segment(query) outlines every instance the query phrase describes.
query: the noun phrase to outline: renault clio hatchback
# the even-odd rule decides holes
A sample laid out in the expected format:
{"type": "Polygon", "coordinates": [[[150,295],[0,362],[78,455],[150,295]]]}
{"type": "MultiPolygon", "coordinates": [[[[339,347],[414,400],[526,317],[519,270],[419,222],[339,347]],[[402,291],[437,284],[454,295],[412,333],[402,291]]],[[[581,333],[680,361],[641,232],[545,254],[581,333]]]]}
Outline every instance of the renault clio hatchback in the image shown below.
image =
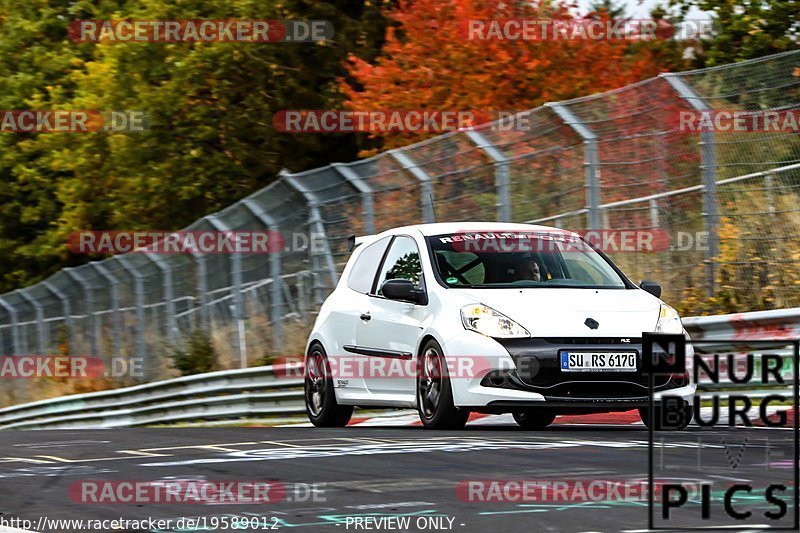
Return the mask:
{"type": "MultiPolygon", "coordinates": [[[[356,408],[416,408],[425,428],[463,428],[470,413],[510,413],[523,429],[543,429],[558,415],[639,409],[643,422],[648,425],[648,377],[642,371],[642,332],[685,333],[677,312],[659,299],[661,287],[649,281],[636,286],[602,253],[573,232],[543,226],[491,223],[434,223],[396,228],[376,235],[351,239],[353,252],[334,291],[322,305],[307,343],[304,386],[307,414],[314,425],[322,427],[345,426],[356,408]]],[[[655,376],[654,391],[682,397],[688,425],[695,386],[687,373],[655,376]]],[[[687,360],[692,360],[691,346],[687,344],[687,360]]]]}

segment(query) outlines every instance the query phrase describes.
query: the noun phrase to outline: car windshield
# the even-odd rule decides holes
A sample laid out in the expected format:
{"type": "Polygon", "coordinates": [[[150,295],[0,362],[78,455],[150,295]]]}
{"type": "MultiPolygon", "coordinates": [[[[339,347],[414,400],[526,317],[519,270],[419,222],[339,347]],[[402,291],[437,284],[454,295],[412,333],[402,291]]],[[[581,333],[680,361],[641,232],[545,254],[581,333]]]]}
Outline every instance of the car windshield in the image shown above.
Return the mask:
{"type": "Polygon", "coordinates": [[[440,282],[449,287],[490,288],[518,288],[523,287],[560,288],[627,288],[624,280],[604,257],[582,239],[574,234],[553,232],[462,232],[426,237],[434,260],[434,269],[440,282]]]}

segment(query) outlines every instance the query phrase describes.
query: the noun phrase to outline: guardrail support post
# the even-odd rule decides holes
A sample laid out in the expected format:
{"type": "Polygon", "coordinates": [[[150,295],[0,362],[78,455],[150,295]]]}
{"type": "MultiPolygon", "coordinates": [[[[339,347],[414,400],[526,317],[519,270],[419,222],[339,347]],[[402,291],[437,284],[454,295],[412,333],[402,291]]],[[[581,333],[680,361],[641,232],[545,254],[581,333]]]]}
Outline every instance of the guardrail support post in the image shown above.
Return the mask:
{"type": "MultiPolygon", "coordinates": [[[[282,330],[283,316],[283,308],[282,285],[283,285],[281,251],[272,250],[269,255],[270,267],[270,276],[272,279],[270,305],[270,321],[272,326],[273,338],[273,349],[280,350],[283,345],[283,334],[282,330]]],[[[254,200],[250,198],[243,200],[242,204],[257,218],[263,223],[272,236],[277,236],[280,231],[278,224],[266,211],[263,207],[254,200]]]]}
{"type": "MultiPolygon", "coordinates": [[[[706,257],[707,279],[707,294],[712,297],[716,291],[715,262],[718,252],[718,205],[716,175],[716,151],[715,136],[713,131],[702,131],[700,135],[702,183],[703,187],[703,211],[706,230],[709,236],[706,257]]],[[[662,78],[697,112],[707,112],[713,110],[680,75],[670,74],[660,74],[662,78]]]]}
{"type": "Polygon", "coordinates": [[[475,130],[466,130],[465,132],[468,138],[492,159],[495,167],[495,181],[497,201],[497,212],[498,220],[502,222],[512,222],[510,191],[510,187],[509,168],[510,160],[481,133],[475,130]]]}
{"type": "Polygon", "coordinates": [[[99,339],[97,337],[99,316],[97,314],[95,308],[94,294],[92,288],[85,278],[79,273],[79,269],[69,267],[64,269],[64,272],[80,285],[83,291],[86,312],[88,317],[92,317],[93,327],[85,328],[88,333],[90,344],[90,352],[93,357],[97,357],[98,353],[98,343],[99,339]]]}
{"type": "MultiPolygon", "coordinates": [[[[322,203],[315,193],[310,190],[294,175],[284,170],[279,174],[289,185],[300,193],[306,199],[309,211],[309,231],[318,233],[323,247],[322,254],[327,267],[331,282],[331,291],[338,283],[338,275],[336,271],[330,246],[326,234],[323,220],[319,208],[322,203]]],[[[322,303],[324,295],[317,264],[318,255],[314,250],[315,239],[312,232],[309,236],[309,250],[312,266],[312,273],[317,274],[315,285],[317,303],[322,303]]]]}
{"type": "Polygon", "coordinates": [[[545,104],[567,125],[580,136],[583,141],[584,151],[584,165],[586,196],[586,206],[588,210],[588,229],[601,229],[602,222],[600,218],[600,174],[597,135],[566,105],[557,102],[545,104]]]}
{"type": "Polygon", "coordinates": [[[423,218],[423,223],[431,223],[436,221],[433,205],[433,185],[432,178],[421,168],[401,149],[395,149],[388,152],[397,161],[410,173],[419,181],[421,189],[421,198],[423,218]]]}
{"type": "Polygon", "coordinates": [[[119,281],[104,265],[99,262],[92,262],[88,264],[96,269],[96,271],[110,283],[113,313],[112,323],[113,325],[112,351],[113,357],[121,357],[121,323],[119,293],[119,281]]]}
{"type": "Polygon", "coordinates": [[[369,235],[375,233],[374,214],[374,204],[372,188],[362,178],[346,165],[339,163],[334,163],[330,166],[341,175],[358,191],[361,196],[364,219],[364,234],[369,235]]]}

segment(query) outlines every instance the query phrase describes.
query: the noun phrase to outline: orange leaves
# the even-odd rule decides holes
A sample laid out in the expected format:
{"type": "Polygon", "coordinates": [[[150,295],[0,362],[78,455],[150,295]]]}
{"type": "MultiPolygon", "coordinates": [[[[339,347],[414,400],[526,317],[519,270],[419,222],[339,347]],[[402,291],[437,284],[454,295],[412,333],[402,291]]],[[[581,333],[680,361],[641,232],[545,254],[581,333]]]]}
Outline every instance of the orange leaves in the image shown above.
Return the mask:
{"type": "MultiPolygon", "coordinates": [[[[536,7],[513,2],[497,3],[480,0],[404,0],[386,15],[391,22],[381,54],[373,64],[352,57],[346,67],[357,88],[342,82],[347,107],[354,110],[403,109],[472,109],[514,111],[529,109],[549,101],[565,99],[615,88],[658,74],[662,69],[646,44],[627,40],[480,39],[467,31],[469,21],[481,22],[519,20],[570,19],[573,15],[562,5],[544,3],[536,7]]],[[[384,138],[386,147],[397,147],[430,135],[417,133],[395,134],[384,138]]]]}

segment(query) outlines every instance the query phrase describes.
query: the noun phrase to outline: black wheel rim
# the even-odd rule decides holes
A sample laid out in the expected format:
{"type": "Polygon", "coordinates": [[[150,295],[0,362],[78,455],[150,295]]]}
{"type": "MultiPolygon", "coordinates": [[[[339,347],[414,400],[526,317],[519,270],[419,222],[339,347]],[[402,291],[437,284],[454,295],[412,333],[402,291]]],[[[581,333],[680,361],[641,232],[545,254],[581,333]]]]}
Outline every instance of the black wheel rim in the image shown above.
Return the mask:
{"type": "Polygon", "coordinates": [[[311,414],[316,417],[320,415],[325,405],[325,374],[324,370],[325,366],[324,358],[320,353],[315,351],[309,355],[306,362],[305,381],[305,388],[306,404],[311,414]]]}
{"type": "Polygon", "coordinates": [[[432,418],[436,414],[441,400],[443,375],[442,370],[442,363],[440,354],[431,346],[424,353],[421,358],[421,367],[418,390],[419,390],[419,401],[423,415],[428,419],[432,418]]]}

